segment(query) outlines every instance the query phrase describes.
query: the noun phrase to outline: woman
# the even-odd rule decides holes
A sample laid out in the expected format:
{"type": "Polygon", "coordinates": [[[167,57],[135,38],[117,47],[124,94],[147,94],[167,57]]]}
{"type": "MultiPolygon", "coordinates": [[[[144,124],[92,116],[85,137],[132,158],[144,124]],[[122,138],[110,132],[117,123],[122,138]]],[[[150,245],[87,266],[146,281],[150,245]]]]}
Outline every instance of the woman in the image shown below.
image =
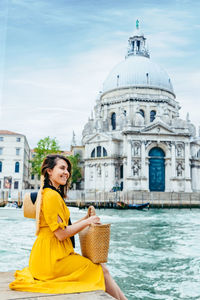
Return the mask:
{"type": "Polygon", "coordinates": [[[30,257],[29,263],[29,267],[15,273],[15,280],[10,284],[10,288],[14,290],[47,293],[71,293],[84,292],[98,290],[104,290],[115,298],[121,300],[127,299],[110,275],[105,264],[94,264],[88,259],[74,252],[73,245],[73,236],[83,229],[91,224],[97,224],[101,221],[97,215],[89,216],[88,213],[85,217],[71,225],[70,218],[70,213],[63,199],[66,195],[71,175],[71,165],[68,159],[64,156],[55,154],[56,155],[48,155],[44,160],[41,171],[44,178],[44,185],[42,188],[42,196],[39,202],[37,198],[36,209],[36,222],[37,226],[36,233],[38,236],[33,246],[30,257]]]}

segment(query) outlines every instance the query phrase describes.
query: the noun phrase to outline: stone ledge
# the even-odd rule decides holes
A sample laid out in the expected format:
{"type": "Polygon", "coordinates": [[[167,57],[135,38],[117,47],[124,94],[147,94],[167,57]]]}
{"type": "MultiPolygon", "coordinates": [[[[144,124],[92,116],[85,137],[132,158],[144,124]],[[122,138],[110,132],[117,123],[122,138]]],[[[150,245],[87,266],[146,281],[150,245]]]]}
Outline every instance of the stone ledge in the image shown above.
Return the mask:
{"type": "Polygon", "coordinates": [[[13,276],[14,272],[0,272],[0,299],[3,300],[31,299],[38,300],[38,299],[45,300],[51,300],[52,298],[56,300],[107,300],[111,299],[109,300],[115,299],[103,291],[86,292],[84,293],[68,294],[46,294],[38,293],[22,292],[10,290],[8,284],[14,280],[13,276]]]}

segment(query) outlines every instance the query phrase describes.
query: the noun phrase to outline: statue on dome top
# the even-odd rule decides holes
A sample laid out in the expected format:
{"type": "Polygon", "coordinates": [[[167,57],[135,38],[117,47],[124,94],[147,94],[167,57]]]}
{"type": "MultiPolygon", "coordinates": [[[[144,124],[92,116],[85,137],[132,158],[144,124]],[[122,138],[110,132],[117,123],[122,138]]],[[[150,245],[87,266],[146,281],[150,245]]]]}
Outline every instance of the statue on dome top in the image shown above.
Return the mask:
{"type": "Polygon", "coordinates": [[[137,18],[136,23],[136,29],[139,29],[139,20],[137,18]]]}

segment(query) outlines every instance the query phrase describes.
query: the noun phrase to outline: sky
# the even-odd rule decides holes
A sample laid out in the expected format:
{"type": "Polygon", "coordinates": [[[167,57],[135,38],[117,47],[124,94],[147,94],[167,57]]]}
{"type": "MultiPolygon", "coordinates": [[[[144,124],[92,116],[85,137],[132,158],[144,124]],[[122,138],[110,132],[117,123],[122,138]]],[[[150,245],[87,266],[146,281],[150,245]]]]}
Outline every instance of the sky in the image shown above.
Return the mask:
{"type": "Polygon", "coordinates": [[[163,67],[169,75],[178,101],[181,107],[180,117],[185,119],[188,111],[192,122],[197,126],[197,134],[200,123],[200,9],[200,1],[196,0],[158,0],[28,0],[0,0],[0,129],[13,131],[26,135],[30,147],[34,148],[39,140],[47,136],[56,138],[62,150],[69,150],[73,131],[75,132],[77,143],[80,143],[82,130],[90,115],[104,81],[114,66],[125,59],[128,43],[128,39],[135,30],[135,23],[138,18],[140,22],[140,29],[144,32],[150,50],[151,60],[163,67]]]}

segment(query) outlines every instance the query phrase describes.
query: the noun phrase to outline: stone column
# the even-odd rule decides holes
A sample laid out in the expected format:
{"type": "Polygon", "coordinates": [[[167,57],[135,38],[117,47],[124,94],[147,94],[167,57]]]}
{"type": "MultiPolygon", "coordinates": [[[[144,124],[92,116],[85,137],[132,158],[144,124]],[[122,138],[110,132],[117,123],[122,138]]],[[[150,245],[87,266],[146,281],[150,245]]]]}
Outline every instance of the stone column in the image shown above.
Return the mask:
{"type": "Polygon", "coordinates": [[[168,177],[169,183],[168,181],[169,185],[169,190],[173,192],[174,191],[176,190],[175,185],[174,179],[176,178],[176,157],[175,142],[172,142],[171,151],[171,177],[172,178],[168,177]]]}
{"type": "Polygon", "coordinates": [[[148,104],[146,107],[145,123],[146,124],[150,123],[150,108],[148,104]]]}
{"type": "Polygon", "coordinates": [[[145,161],[146,159],[145,154],[146,156],[145,149],[145,141],[142,141],[141,146],[141,190],[146,190],[148,189],[147,185],[147,181],[146,179],[148,178],[148,174],[147,173],[145,161]]]}
{"type": "Polygon", "coordinates": [[[189,153],[189,143],[185,143],[185,178],[190,178],[190,168],[189,153]]]}
{"type": "Polygon", "coordinates": [[[128,147],[127,151],[128,149],[127,154],[127,177],[131,177],[132,175],[131,163],[132,157],[132,142],[131,140],[127,140],[127,147],[128,145],[127,149],[128,147]]]}
{"type": "Polygon", "coordinates": [[[95,174],[93,176],[94,180],[93,178],[94,182],[94,188],[95,194],[97,189],[98,189],[97,182],[97,173],[96,175],[97,171],[96,173],[97,169],[97,164],[94,164],[93,168],[94,172],[93,174],[95,174]]]}
{"type": "Polygon", "coordinates": [[[170,166],[170,159],[169,157],[165,157],[165,192],[169,192],[173,191],[174,187],[173,186],[173,181],[170,181],[171,174],[170,169],[173,166],[170,166]]]}
{"type": "Polygon", "coordinates": [[[105,121],[107,119],[108,115],[108,110],[107,105],[104,105],[103,116],[103,120],[105,121]]]}
{"type": "Polygon", "coordinates": [[[131,108],[131,103],[129,99],[128,109],[127,118],[128,121],[127,124],[129,127],[131,124],[131,113],[132,115],[131,108]]]}
{"type": "Polygon", "coordinates": [[[175,144],[176,143],[172,142],[171,155],[171,172],[172,178],[176,177],[176,173],[175,158],[175,144]]]}
{"type": "Polygon", "coordinates": [[[145,143],[146,142],[142,141],[141,146],[141,176],[142,178],[146,177],[146,173],[145,158],[145,143]]]}
{"type": "Polygon", "coordinates": [[[189,142],[185,143],[185,192],[191,192],[191,184],[190,167],[190,158],[189,160],[190,154],[190,147],[189,149],[190,144],[188,143],[189,142]]]}

